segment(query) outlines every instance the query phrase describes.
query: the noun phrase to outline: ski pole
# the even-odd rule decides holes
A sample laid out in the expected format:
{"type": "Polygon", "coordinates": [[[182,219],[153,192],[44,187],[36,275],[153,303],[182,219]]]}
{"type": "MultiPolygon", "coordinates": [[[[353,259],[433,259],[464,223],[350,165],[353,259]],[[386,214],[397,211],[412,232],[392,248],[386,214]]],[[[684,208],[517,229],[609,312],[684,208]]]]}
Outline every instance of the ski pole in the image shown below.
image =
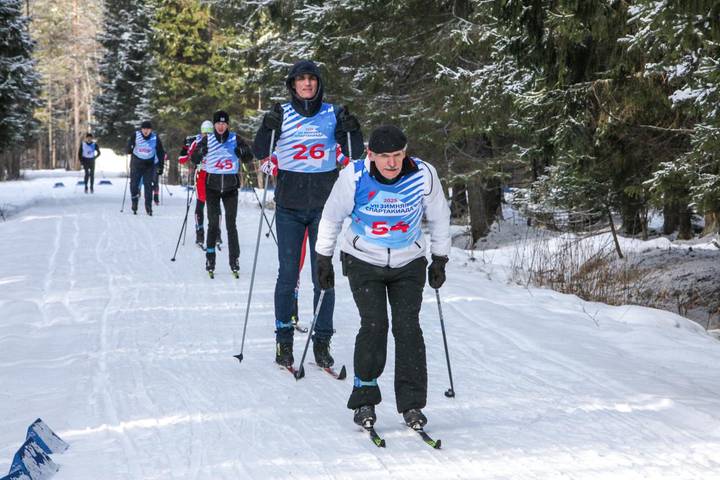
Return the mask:
{"type": "MultiPolygon", "coordinates": [[[[170,261],[176,261],[176,255],[179,247],[180,241],[183,235],[183,232],[187,230],[187,220],[190,207],[195,190],[193,189],[191,195],[190,190],[191,189],[187,189],[186,206],[186,211],[184,220],[182,224],[181,229],[176,246],[173,256],[170,261]]],[[[190,182],[190,178],[191,172],[188,172],[188,186],[190,182]]]]}
{"type": "Polygon", "coordinates": [[[6,221],[6,218],[2,209],[1,207],[0,209],[0,217],[2,217],[3,221],[6,221]]]}
{"type": "Polygon", "coordinates": [[[455,393],[453,385],[453,381],[452,377],[450,361],[446,336],[443,315],[441,307],[441,302],[439,293],[439,289],[435,289],[441,327],[448,372],[450,384],[450,388],[446,391],[444,393],[446,397],[451,398],[455,397],[455,393]]]}
{"type": "MultiPolygon", "coordinates": [[[[267,187],[269,179],[269,171],[265,176],[264,190],[261,205],[261,216],[259,220],[254,258],[250,285],[248,293],[248,299],[246,309],[240,353],[234,356],[240,362],[242,362],[243,358],[244,343],[246,335],[246,331],[255,277],[260,242],[260,238],[262,233],[262,228],[263,224],[262,217],[264,213],[265,202],[267,193],[267,187]]],[[[274,149],[276,131],[272,129],[269,153],[271,156],[274,149]]]]}
{"type": "MultiPolygon", "coordinates": [[[[277,247],[278,243],[277,238],[272,230],[272,226],[266,215],[263,210],[263,218],[268,226],[269,228],[269,233],[265,234],[267,238],[271,233],[277,247]]],[[[261,202],[259,197],[254,187],[251,185],[250,186],[252,189],[257,201],[259,206],[261,206],[261,211],[262,209],[261,202]]],[[[250,180],[249,174],[246,169],[245,164],[242,164],[242,167],[245,174],[245,177],[249,184],[251,183],[250,180]]]]}
{"type": "Polygon", "coordinates": [[[127,192],[129,185],[130,178],[129,169],[129,158],[131,157],[128,157],[128,161],[126,163],[126,188],[125,186],[123,197],[122,204],[120,212],[123,213],[124,209],[125,200],[127,192]]]}
{"type": "Polygon", "coordinates": [[[306,227],[304,235],[303,240],[299,265],[298,277],[295,288],[294,293],[294,299],[293,312],[291,318],[297,330],[299,327],[299,316],[298,301],[300,285],[300,280],[302,269],[303,269],[306,252],[306,248],[308,236],[308,227],[306,227]]]}
{"type": "Polygon", "coordinates": [[[275,209],[269,225],[270,230],[271,231],[266,234],[266,238],[268,238],[269,237],[271,232],[272,232],[272,228],[274,224],[276,216],[277,210],[277,203],[275,209]]]}
{"type": "Polygon", "coordinates": [[[295,374],[296,381],[304,377],[304,362],[315,325],[321,309],[323,302],[326,290],[321,290],[317,306],[315,310],[314,317],[309,331],[304,349],[299,368],[295,374]]]}

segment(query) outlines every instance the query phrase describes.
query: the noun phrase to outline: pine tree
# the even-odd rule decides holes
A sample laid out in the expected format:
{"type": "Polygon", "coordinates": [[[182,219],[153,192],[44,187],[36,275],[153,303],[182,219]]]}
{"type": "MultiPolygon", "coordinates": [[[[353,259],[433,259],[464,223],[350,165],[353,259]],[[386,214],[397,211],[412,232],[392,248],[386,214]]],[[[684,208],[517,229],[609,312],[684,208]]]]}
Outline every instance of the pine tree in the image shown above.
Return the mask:
{"type": "Polygon", "coordinates": [[[101,77],[100,92],[95,101],[95,115],[97,123],[97,133],[105,144],[117,150],[123,150],[129,136],[142,120],[151,118],[151,104],[156,76],[155,60],[152,55],[151,43],[152,39],[150,25],[154,9],[151,3],[135,0],[105,0],[104,28],[99,40],[104,50],[99,69],[101,77]]]}
{"type": "Polygon", "coordinates": [[[39,76],[36,70],[36,64],[32,57],[34,44],[28,33],[29,19],[22,14],[22,2],[18,0],[7,0],[0,3],[0,79],[0,150],[4,153],[0,162],[0,179],[19,176],[19,164],[17,160],[17,147],[26,143],[34,128],[33,109],[39,105],[39,76]]]}

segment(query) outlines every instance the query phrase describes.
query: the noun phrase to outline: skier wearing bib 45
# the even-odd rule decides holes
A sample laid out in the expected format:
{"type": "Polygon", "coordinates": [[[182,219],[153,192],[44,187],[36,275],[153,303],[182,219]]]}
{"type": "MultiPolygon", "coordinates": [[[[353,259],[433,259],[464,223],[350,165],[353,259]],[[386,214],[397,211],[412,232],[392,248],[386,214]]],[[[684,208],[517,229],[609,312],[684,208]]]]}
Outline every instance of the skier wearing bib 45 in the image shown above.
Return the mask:
{"type": "Polygon", "coordinates": [[[334,284],[332,256],[345,219],[349,216],[352,221],[341,243],[341,258],[361,319],[354,350],[354,385],[347,407],[354,410],[354,422],[370,429],[376,420],[374,407],[382,401],[378,380],[385,368],[388,328],[387,300],[392,314],[392,331],[395,341],[395,366],[394,383],[397,409],[410,427],[422,429],[427,420],[421,410],[426,405],[427,389],[427,372],[424,340],[419,320],[423,289],[426,278],[426,240],[420,225],[424,214],[431,238],[432,263],[428,270],[430,287],[437,289],[443,284],[451,243],[449,227],[450,211],[435,168],[423,161],[406,155],[406,137],[399,128],[387,125],[379,127],[372,132],[368,145],[368,158],[354,162],[342,171],[325,205],[316,246],[318,277],[322,288],[332,288],[334,284]]]}
{"type": "Polygon", "coordinates": [[[165,152],[159,136],[153,132],[153,127],[151,121],[143,121],[140,128],[132,134],[128,142],[127,151],[131,156],[130,174],[131,178],[130,183],[132,210],[136,215],[140,193],[140,180],[142,179],[145,201],[145,207],[148,215],[152,215],[153,185],[153,178],[156,172],[162,176],[165,156],[165,152]]]}
{"type": "MultiPolygon", "coordinates": [[[[358,159],[365,149],[358,119],[348,113],[347,109],[323,102],[324,87],[319,68],[310,60],[301,60],[293,65],[286,79],[286,86],[290,94],[290,102],[275,105],[265,116],[255,138],[254,150],[256,158],[269,160],[273,153],[277,159],[277,183],[275,194],[279,268],[274,297],[276,337],[276,363],[289,368],[293,363],[293,325],[292,320],[302,247],[307,229],[310,246],[312,276],[314,287],[314,311],[319,300],[320,290],[315,269],[315,246],[322,209],[337,177],[338,145],[344,155],[349,156],[348,135],[350,139],[352,154],[358,159]],[[273,131],[275,135],[274,152],[270,151],[273,131]]],[[[325,293],[313,336],[313,350],[317,366],[330,368],[334,362],[329,350],[333,328],[334,290],[329,288],[325,293]]]]}
{"type": "Polygon", "coordinates": [[[237,279],[239,268],[239,246],[236,222],[238,199],[238,191],[240,184],[238,173],[240,162],[247,163],[253,160],[252,150],[239,134],[228,131],[229,115],[224,111],[216,111],[213,117],[213,132],[202,139],[192,155],[193,164],[204,162],[206,175],[205,180],[205,197],[207,208],[208,225],[206,255],[206,269],[212,278],[214,274],[216,255],[215,249],[219,231],[220,202],[223,202],[229,247],[229,262],[231,270],[237,279]]]}

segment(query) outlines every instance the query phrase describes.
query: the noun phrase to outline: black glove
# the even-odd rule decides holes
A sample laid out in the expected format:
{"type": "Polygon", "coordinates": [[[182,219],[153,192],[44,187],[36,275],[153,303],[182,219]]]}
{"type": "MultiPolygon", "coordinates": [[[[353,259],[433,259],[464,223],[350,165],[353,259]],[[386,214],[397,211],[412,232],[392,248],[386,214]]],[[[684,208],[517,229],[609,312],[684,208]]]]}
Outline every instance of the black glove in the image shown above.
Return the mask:
{"type": "Polygon", "coordinates": [[[281,104],[276,103],[271,111],[268,112],[264,115],[262,123],[263,127],[267,128],[267,129],[276,131],[276,136],[278,136],[281,132],[283,120],[283,110],[281,104]]]}
{"type": "Polygon", "coordinates": [[[332,262],[332,257],[317,254],[316,265],[318,280],[321,289],[325,290],[334,288],[334,272],[332,262]]]}
{"type": "Polygon", "coordinates": [[[432,261],[428,269],[428,284],[434,289],[439,289],[444,283],[446,279],[445,270],[445,266],[448,261],[448,256],[440,256],[432,255],[432,261]]]}
{"type": "Polygon", "coordinates": [[[360,129],[360,125],[356,117],[352,115],[350,115],[348,107],[344,106],[340,113],[338,120],[339,125],[338,126],[339,130],[345,133],[359,131],[360,129]]]}
{"type": "Polygon", "coordinates": [[[245,163],[249,163],[253,160],[253,156],[252,149],[245,143],[243,142],[238,145],[238,155],[240,158],[241,162],[245,163]]]}

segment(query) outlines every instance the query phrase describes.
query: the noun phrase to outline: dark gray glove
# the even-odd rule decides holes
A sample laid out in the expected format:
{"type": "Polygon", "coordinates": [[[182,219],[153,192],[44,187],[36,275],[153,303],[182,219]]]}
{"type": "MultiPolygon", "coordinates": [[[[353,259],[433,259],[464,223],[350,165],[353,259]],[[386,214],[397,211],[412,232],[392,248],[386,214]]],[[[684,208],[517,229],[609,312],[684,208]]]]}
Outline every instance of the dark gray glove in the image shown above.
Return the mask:
{"type": "Polygon", "coordinates": [[[316,263],[316,267],[320,288],[324,290],[334,288],[334,271],[332,263],[332,257],[317,254],[316,263]]]}
{"type": "Polygon", "coordinates": [[[355,116],[350,115],[348,106],[344,106],[342,111],[340,113],[338,120],[339,125],[338,126],[339,130],[345,133],[350,133],[355,132],[360,130],[360,126],[359,122],[355,116]]]}
{"type": "Polygon", "coordinates": [[[278,136],[281,132],[283,120],[283,111],[282,107],[280,103],[276,103],[271,111],[268,112],[264,115],[262,124],[265,128],[276,131],[276,136],[278,136]]]}
{"type": "Polygon", "coordinates": [[[428,269],[428,284],[434,289],[439,289],[444,283],[446,279],[445,270],[445,266],[449,259],[447,256],[440,256],[432,255],[432,262],[428,269]]]}

